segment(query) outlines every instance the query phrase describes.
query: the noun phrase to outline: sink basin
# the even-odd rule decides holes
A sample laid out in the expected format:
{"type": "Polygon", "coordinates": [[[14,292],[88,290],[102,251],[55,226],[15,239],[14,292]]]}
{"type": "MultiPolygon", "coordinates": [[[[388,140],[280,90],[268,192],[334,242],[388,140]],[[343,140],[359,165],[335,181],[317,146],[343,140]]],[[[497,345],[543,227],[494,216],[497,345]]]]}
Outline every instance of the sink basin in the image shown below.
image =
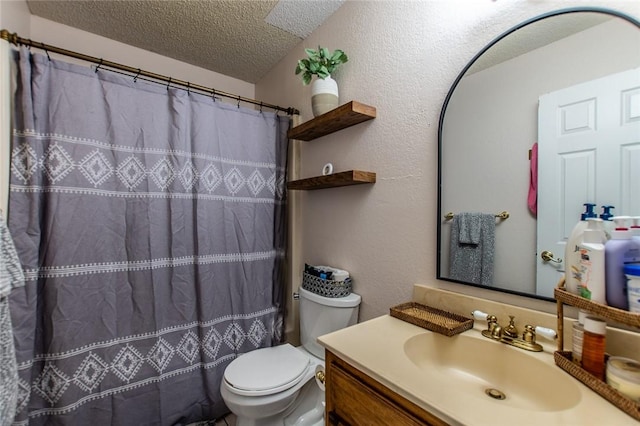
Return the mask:
{"type": "Polygon", "coordinates": [[[429,332],[418,334],[405,341],[404,352],[408,358],[419,370],[431,376],[439,374],[447,385],[456,388],[470,396],[489,400],[514,408],[537,411],[559,411],[568,409],[578,404],[581,398],[577,382],[553,364],[545,362],[528,352],[483,337],[477,332],[472,331],[451,337],[429,332]]]}

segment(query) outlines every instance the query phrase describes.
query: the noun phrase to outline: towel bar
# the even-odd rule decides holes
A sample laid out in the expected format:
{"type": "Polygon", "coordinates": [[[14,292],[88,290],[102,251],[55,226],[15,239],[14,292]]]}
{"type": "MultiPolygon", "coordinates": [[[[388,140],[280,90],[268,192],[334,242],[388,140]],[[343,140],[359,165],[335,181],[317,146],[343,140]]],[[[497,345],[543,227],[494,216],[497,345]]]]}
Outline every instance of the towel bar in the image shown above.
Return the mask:
{"type": "MultiPolygon", "coordinates": [[[[501,219],[501,220],[505,220],[509,218],[510,216],[509,212],[505,211],[503,211],[501,212],[494,215],[494,216],[501,219]]],[[[445,220],[449,220],[453,219],[454,215],[454,213],[452,212],[448,212],[448,213],[444,215],[445,220]]]]}

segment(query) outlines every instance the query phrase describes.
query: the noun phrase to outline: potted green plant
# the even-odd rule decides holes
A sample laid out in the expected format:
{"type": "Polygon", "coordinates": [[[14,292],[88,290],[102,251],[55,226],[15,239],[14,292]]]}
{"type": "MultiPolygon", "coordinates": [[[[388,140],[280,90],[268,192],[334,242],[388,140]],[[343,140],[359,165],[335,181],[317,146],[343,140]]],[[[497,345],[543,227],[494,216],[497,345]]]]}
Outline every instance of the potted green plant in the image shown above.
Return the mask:
{"type": "Polygon", "coordinates": [[[303,85],[308,85],[315,74],[316,78],[312,85],[312,110],[315,117],[319,116],[335,108],[339,105],[339,96],[337,83],[331,76],[338,66],[348,61],[347,55],[341,50],[337,49],[332,53],[326,48],[318,46],[318,50],[306,48],[305,51],[308,57],[298,61],[295,72],[296,75],[302,74],[303,85]]]}

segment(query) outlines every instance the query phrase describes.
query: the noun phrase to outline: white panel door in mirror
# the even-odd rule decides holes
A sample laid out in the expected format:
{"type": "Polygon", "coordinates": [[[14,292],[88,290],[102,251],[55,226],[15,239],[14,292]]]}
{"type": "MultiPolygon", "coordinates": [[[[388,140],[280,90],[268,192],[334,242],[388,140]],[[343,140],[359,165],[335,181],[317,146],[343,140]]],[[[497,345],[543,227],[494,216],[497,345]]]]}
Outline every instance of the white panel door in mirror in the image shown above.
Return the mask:
{"type": "MultiPolygon", "coordinates": [[[[622,198],[623,202],[629,202],[628,206],[622,205],[623,209],[633,215],[640,215],[640,183],[640,131],[635,133],[635,141],[630,144],[623,147],[622,152],[622,198]]],[[[622,95],[623,115],[623,121],[624,125],[633,126],[637,129],[640,118],[640,86],[636,88],[624,91],[622,95]]],[[[637,71],[640,75],[640,70],[637,71]]]]}
{"type": "Polygon", "coordinates": [[[595,131],[595,121],[596,99],[585,99],[575,103],[567,105],[562,105],[558,107],[560,117],[559,136],[565,136],[580,132],[595,131]]]}
{"type": "MultiPolygon", "coordinates": [[[[638,215],[640,207],[637,195],[640,191],[640,105],[640,68],[614,74],[544,95],[540,97],[538,123],[539,141],[539,164],[545,165],[544,170],[538,170],[538,227],[537,254],[549,249],[558,257],[564,257],[564,247],[573,227],[580,218],[584,203],[595,203],[598,213],[602,205],[613,205],[615,215],[638,215]]],[[[563,264],[543,261],[538,255],[536,289],[538,295],[553,297],[553,288],[564,271],[563,264]]]]}

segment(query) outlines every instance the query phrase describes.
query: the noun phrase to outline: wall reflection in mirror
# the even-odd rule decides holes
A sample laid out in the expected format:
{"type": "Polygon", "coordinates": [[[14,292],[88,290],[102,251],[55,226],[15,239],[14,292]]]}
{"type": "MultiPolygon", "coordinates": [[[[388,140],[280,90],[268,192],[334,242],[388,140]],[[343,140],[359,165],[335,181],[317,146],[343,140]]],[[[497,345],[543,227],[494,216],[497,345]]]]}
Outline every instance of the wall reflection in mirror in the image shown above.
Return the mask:
{"type": "Polygon", "coordinates": [[[553,298],[553,288],[564,273],[564,245],[586,202],[617,206],[613,214],[640,215],[640,24],[633,18],[611,10],[589,8],[557,11],[525,22],[497,38],[467,65],[450,90],[441,115],[439,134],[439,175],[438,278],[544,299],[553,298]],[[540,255],[545,250],[554,254],[552,259],[543,260],[540,255]],[[509,212],[509,219],[494,217],[502,211],[509,212]]]}

